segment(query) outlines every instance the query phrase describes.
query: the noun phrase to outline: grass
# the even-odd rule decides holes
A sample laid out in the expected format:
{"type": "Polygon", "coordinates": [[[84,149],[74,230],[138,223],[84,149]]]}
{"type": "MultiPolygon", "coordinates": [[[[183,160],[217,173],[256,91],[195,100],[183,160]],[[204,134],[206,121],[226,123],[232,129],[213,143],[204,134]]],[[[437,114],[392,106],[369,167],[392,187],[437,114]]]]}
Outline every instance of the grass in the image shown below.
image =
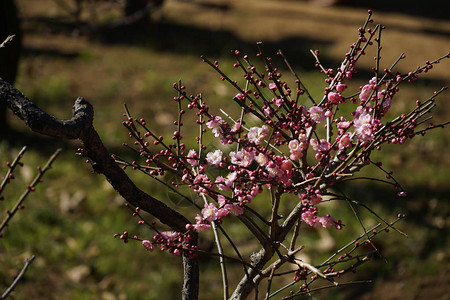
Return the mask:
{"type": "MultiPolygon", "coordinates": [[[[308,5],[303,8],[312,16],[323,14],[347,16],[348,23],[341,22],[321,35],[316,31],[324,27],[299,22],[313,22],[313,18],[293,19],[291,28],[267,19],[271,1],[267,1],[252,9],[244,9],[238,4],[232,8],[237,14],[224,13],[199,7],[169,1],[165,18],[146,34],[133,36],[130,44],[118,33],[112,41],[109,36],[73,37],[54,24],[31,17],[55,18],[60,12],[50,0],[37,5],[21,0],[19,4],[23,17],[25,51],[21,61],[17,87],[46,110],[60,118],[70,118],[72,104],[77,96],[83,96],[95,105],[95,125],[111,152],[133,159],[131,154],[121,147],[127,135],[122,125],[122,104],[126,102],[134,116],[146,118],[151,128],[169,138],[174,129],[172,122],[177,113],[172,83],[181,79],[191,93],[201,92],[214,111],[220,106],[233,115],[237,110],[231,99],[236,92],[219,80],[219,76],[200,60],[199,56],[204,53],[213,60],[218,59],[226,72],[236,74],[228,51],[237,43],[250,54],[255,52],[253,39],[266,37],[267,53],[273,53],[282,46],[313,95],[321,96],[324,86],[322,74],[312,70],[307,47],[324,47],[323,58],[333,66],[339,63],[333,55],[341,47],[343,33],[350,35],[348,27],[354,31],[364,18],[364,14],[341,8],[317,9],[308,5]],[[242,20],[248,20],[248,29],[242,27],[242,20]],[[334,29],[339,37],[330,38],[334,29]],[[178,39],[164,39],[164,34],[178,39]],[[274,38],[273,27],[279,31],[274,38]],[[261,23],[262,15],[267,21],[261,23]]],[[[0,206],[4,210],[25,186],[36,165],[42,164],[56,147],[63,147],[64,151],[35,193],[25,202],[26,208],[14,218],[0,245],[0,283],[6,287],[28,257],[33,254],[38,258],[13,296],[18,299],[179,299],[182,272],[179,260],[158,251],[149,254],[136,242],[126,244],[111,236],[126,230],[143,236],[151,234],[138,226],[121,199],[101,176],[93,174],[83,158],[74,155],[78,142],[58,144],[54,140],[30,138],[22,122],[10,117],[18,131],[16,140],[0,143],[0,174],[5,173],[5,161],[11,160],[23,144],[28,144],[29,150],[24,158],[25,165],[5,192],[8,198],[0,206]]],[[[409,239],[391,232],[376,240],[377,245],[388,259],[388,264],[380,259],[366,265],[355,275],[355,279],[373,278],[381,287],[405,274],[417,274],[407,278],[411,284],[418,276],[439,276],[448,265],[447,241],[448,225],[448,155],[449,134],[443,130],[437,130],[420,139],[411,140],[409,147],[387,146],[374,159],[383,160],[385,168],[395,171],[396,178],[410,191],[410,198],[398,199],[389,187],[364,182],[346,185],[345,189],[353,198],[363,201],[389,220],[393,220],[398,212],[406,213],[407,217],[398,227],[409,234],[409,239]]],[[[328,254],[362,231],[347,203],[333,202],[327,209],[340,216],[347,227],[341,232],[307,230],[302,238],[306,247],[303,253],[305,261],[315,261],[326,258],[328,254]]],[[[394,105],[401,108],[412,107],[417,98],[424,99],[449,78],[443,66],[439,66],[421,83],[416,83],[404,89],[394,105]]],[[[220,298],[221,286],[216,260],[204,257],[202,261],[202,285],[208,287],[200,293],[203,300],[220,298]]],[[[130,174],[142,188],[157,198],[173,203],[177,200],[164,189],[137,174],[130,174]]],[[[340,289],[319,295],[325,299],[355,299],[371,286],[340,289]]],[[[412,40],[388,44],[397,49],[397,44],[416,45],[420,30],[414,27],[405,36],[412,40]]],[[[412,20],[404,16],[381,15],[397,31],[396,24],[412,20]]],[[[379,221],[359,207],[358,211],[367,227],[379,221]]],[[[249,244],[243,251],[249,256],[256,248],[244,234],[238,244],[249,244]]],[[[448,120],[449,104],[442,101],[442,108],[436,117],[440,120],[448,120]]],[[[285,14],[299,12],[293,2],[286,2],[284,7],[277,8],[285,14]]],[[[242,226],[228,223],[231,233],[242,233],[242,226]]],[[[373,168],[360,175],[385,176],[373,168]]],[[[358,88],[370,73],[363,73],[353,89],[358,88]]],[[[242,273],[241,266],[232,264],[233,275],[242,273]]],[[[253,203],[259,209],[268,209],[263,201],[253,203]]],[[[442,38],[434,36],[437,49],[442,45],[442,38]]],[[[185,141],[196,135],[196,130],[185,134],[185,141]]],[[[420,58],[412,57],[413,66],[422,62],[420,58]]],[[[195,117],[188,117],[185,122],[187,129],[195,117]]]]}

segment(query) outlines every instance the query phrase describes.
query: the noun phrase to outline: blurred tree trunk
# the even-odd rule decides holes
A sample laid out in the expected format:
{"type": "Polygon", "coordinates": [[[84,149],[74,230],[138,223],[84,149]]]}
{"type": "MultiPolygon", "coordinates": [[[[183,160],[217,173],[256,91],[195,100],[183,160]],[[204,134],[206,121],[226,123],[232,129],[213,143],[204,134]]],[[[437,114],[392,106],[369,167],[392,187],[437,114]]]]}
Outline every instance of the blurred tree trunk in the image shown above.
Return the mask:
{"type": "MultiPolygon", "coordinates": [[[[6,44],[4,48],[0,48],[0,77],[12,84],[14,83],[16,77],[21,49],[21,33],[18,15],[18,12],[13,0],[0,0],[0,43],[4,41],[9,35],[15,35],[13,40],[6,44]]],[[[6,106],[2,102],[0,105],[0,136],[4,136],[7,131],[8,126],[6,116],[6,106]]]]}
{"type": "Polygon", "coordinates": [[[125,17],[129,17],[133,18],[136,23],[144,23],[150,21],[150,17],[149,13],[153,10],[158,8],[162,6],[164,0],[126,0],[125,5],[124,13],[125,17]]]}

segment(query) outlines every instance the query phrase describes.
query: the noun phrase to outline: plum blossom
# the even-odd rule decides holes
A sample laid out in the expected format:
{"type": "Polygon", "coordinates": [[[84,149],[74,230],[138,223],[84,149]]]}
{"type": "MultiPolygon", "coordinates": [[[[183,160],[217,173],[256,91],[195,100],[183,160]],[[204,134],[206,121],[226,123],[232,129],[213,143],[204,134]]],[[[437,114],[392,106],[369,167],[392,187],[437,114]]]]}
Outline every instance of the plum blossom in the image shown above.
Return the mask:
{"type": "Polygon", "coordinates": [[[318,106],[312,106],[308,111],[310,115],[311,120],[317,123],[323,122],[325,120],[325,116],[324,112],[322,108],[318,106]]]}
{"type": "Polygon", "coordinates": [[[283,184],[288,187],[292,185],[292,183],[293,183],[291,179],[292,175],[292,164],[286,157],[280,156],[275,156],[273,161],[269,161],[269,162],[265,167],[268,173],[269,177],[274,178],[283,184]]]}
{"type": "Polygon", "coordinates": [[[213,152],[211,152],[207,153],[206,158],[207,163],[211,165],[218,166],[220,163],[222,159],[222,151],[218,149],[213,152]]]}
{"type": "Polygon", "coordinates": [[[269,161],[267,156],[265,154],[261,153],[260,153],[255,157],[255,161],[261,166],[265,166],[267,165],[269,161]]]}
{"type": "Polygon", "coordinates": [[[143,240],[142,243],[142,245],[147,251],[152,252],[154,250],[154,246],[153,243],[148,240],[143,240]]]}
{"type": "Polygon", "coordinates": [[[239,94],[236,94],[234,98],[240,100],[240,101],[244,101],[246,97],[246,94],[241,93],[237,93],[239,94]]]}
{"type": "Polygon", "coordinates": [[[209,221],[207,222],[212,222],[218,219],[218,210],[216,206],[212,203],[208,203],[210,204],[205,204],[205,205],[201,212],[204,220],[209,221]]]}
{"type": "Polygon", "coordinates": [[[244,213],[244,208],[238,205],[232,204],[226,202],[226,198],[222,195],[219,195],[217,199],[218,202],[220,207],[219,210],[219,217],[221,217],[221,215],[225,216],[231,213],[231,214],[236,216],[240,215],[244,213]]]}
{"type": "Polygon", "coordinates": [[[233,215],[238,216],[243,214],[244,212],[244,208],[238,205],[230,204],[226,204],[224,208],[230,213],[233,215]]]}
{"type": "Polygon", "coordinates": [[[190,149],[192,150],[189,150],[187,157],[188,158],[187,161],[192,167],[196,167],[198,164],[198,155],[194,149],[190,149]]]}
{"type": "Polygon", "coordinates": [[[316,224],[317,220],[317,216],[313,214],[313,213],[308,210],[308,211],[303,212],[301,216],[301,220],[307,224],[311,226],[314,226],[316,224]]]}
{"type": "Polygon", "coordinates": [[[338,129],[339,133],[343,133],[346,129],[350,127],[351,123],[350,121],[346,121],[343,117],[342,120],[336,124],[336,125],[338,129]]]}
{"type": "Polygon", "coordinates": [[[225,196],[221,195],[218,195],[217,197],[217,201],[219,205],[219,207],[221,207],[225,206],[226,202],[226,200],[225,196]]]}
{"type": "Polygon", "coordinates": [[[268,106],[263,109],[264,113],[265,116],[269,118],[272,118],[273,117],[273,113],[270,107],[268,106]]]}
{"type": "Polygon", "coordinates": [[[351,147],[352,146],[351,141],[351,134],[347,132],[348,133],[346,133],[339,137],[338,146],[338,147],[340,150],[351,147]]]}
{"type": "Polygon", "coordinates": [[[239,122],[237,122],[232,126],[231,131],[232,133],[236,133],[237,132],[241,129],[241,123],[239,122]]]}
{"type": "Polygon", "coordinates": [[[205,174],[204,174],[198,173],[200,174],[196,174],[193,182],[195,184],[205,183],[209,183],[210,181],[207,175],[205,174]]]}
{"type": "Polygon", "coordinates": [[[321,227],[328,228],[332,226],[335,225],[334,219],[328,213],[327,215],[317,218],[317,221],[323,226],[321,227]]]}
{"type": "Polygon", "coordinates": [[[206,126],[210,129],[211,129],[215,136],[215,137],[219,137],[219,136],[223,131],[222,127],[221,126],[224,122],[220,116],[216,116],[212,115],[210,120],[206,123],[206,126]]]}
{"type": "Polygon", "coordinates": [[[249,129],[248,137],[249,141],[257,145],[261,145],[259,144],[266,139],[269,133],[269,128],[265,125],[261,126],[263,127],[253,127],[249,129]]]}
{"type": "Polygon", "coordinates": [[[329,92],[327,96],[328,99],[331,103],[336,104],[342,101],[343,98],[341,94],[333,92],[329,92]]]}
{"type": "Polygon", "coordinates": [[[233,173],[227,174],[229,175],[225,178],[221,176],[216,177],[215,184],[222,190],[227,190],[227,191],[231,190],[233,183],[236,179],[237,177],[237,173],[235,172],[231,172],[233,173]]]}
{"type": "Polygon", "coordinates": [[[278,98],[274,99],[274,101],[275,105],[279,108],[284,104],[284,100],[280,98],[278,98]]]}
{"type": "Polygon", "coordinates": [[[231,163],[243,167],[247,167],[251,164],[254,159],[254,152],[252,151],[248,151],[244,149],[237,152],[233,151],[229,153],[229,155],[231,159],[231,163]]]}
{"type": "Polygon", "coordinates": [[[297,141],[297,139],[295,139],[291,140],[288,145],[289,150],[291,154],[290,157],[291,160],[296,160],[300,159],[303,155],[303,151],[307,149],[308,146],[307,137],[305,134],[300,134],[297,141]]]}
{"type": "Polygon", "coordinates": [[[373,90],[373,85],[371,84],[366,84],[366,85],[362,87],[359,97],[361,101],[367,101],[373,90]]]}
{"type": "Polygon", "coordinates": [[[377,95],[378,99],[383,100],[382,107],[383,112],[386,113],[389,109],[391,106],[391,97],[388,95],[386,95],[386,91],[384,90],[383,90],[377,93],[377,95]]]}
{"type": "Polygon", "coordinates": [[[369,113],[367,113],[365,109],[363,107],[359,106],[356,110],[353,122],[355,130],[355,134],[357,138],[363,141],[370,141],[373,137],[373,126],[376,122],[369,113]]]}
{"type": "Polygon", "coordinates": [[[160,232],[161,237],[165,239],[166,240],[172,240],[176,238],[179,234],[178,232],[174,231],[163,231],[165,232],[160,232]]]}
{"type": "Polygon", "coordinates": [[[289,142],[288,146],[291,154],[290,155],[290,159],[292,160],[296,160],[300,159],[303,155],[303,153],[301,149],[300,148],[300,144],[298,140],[294,139],[289,142]]]}
{"type": "Polygon", "coordinates": [[[312,195],[309,199],[312,205],[316,205],[322,202],[322,197],[320,193],[316,193],[312,195]]]}
{"type": "Polygon", "coordinates": [[[276,83],[270,83],[269,85],[269,89],[273,91],[277,90],[277,88],[276,83]]]}
{"type": "Polygon", "coordinates": [[[197,223],[193,225],[193,230],[197,231],[198,232],[209,230],[211,227],[211,225],[206,223],[200,222],[197,223]]]}
{"type": "Polygon", "coordinates": [[[311,139],[310,142],[310,144],[313,149],[314,150],[318,152],[326,152],[330,150],[331,144],[324,139],[321,139],[319,143],[319,141],[315,139],[311,139]]]}
{"type": "Polygon", "coordinates": [[[336,85],[336,90],[340,93],[342,93],[347,87],[347,85],[343,83],[340,83],[336,85]]]}

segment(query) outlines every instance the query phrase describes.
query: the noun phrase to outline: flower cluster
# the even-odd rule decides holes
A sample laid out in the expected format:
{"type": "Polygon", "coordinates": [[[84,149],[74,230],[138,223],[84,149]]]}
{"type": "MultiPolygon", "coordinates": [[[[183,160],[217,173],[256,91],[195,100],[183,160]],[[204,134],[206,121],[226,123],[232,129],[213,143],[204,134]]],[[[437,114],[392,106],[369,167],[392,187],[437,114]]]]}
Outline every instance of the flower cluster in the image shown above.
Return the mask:
{"type": "MultiPolygon", "coordinates": [[[[355,266],[365,261],[357,256],[341,256],[335,261],[328,260],[318,268],[293,258],[304,247],[297,240],[301,226],[342,229],[343,224],[334,211],[326,211],[328,201],[350,199],[334,187],[354,177],[358,171],[370,164],[381,170],[400,196],[407,195],[398,182],[378,163],[371,160],[371,153],[388,143],[401,144],[436,127],[442,127],[447,124],[427,125],[428,115],[434,107],[435,99],[442,90],[425,101],[417,101],[415,107],[408,113],[392,118],[390,108],[394,104],[401,85],[416,80],[422,72],[427,72],[436,64],[450,56],[447,54],[405,75],[394,70],[398,62],[406,58],[403,54],[387,69],[379,69],[381,47],[379,38],[383,26],[370,27],[371,19],[370,15],[364,26],[358,29],[358,40],[352,44],[341,65],[334,69],[322,67],[319,51],[312,51],[317,66],[326,76],[323,96],[319,100],[312,97],[281,51],[277,53],[286,63],[296,80],[292,86],[285,81],[282,73],[264,53],[261,44],[256,58],[264,60],[263,70],[255,65],[249,57],[236,50],[234,67],[242,73],[241,80],[232,79],[223,72],[218,62],[203,58],[220,76],[221,80],[229,83],[238,92],[231,98],[242,110],[239,117],[233,117],[222,111],[222,115],[214,114],[201,95],[187,95],[186,88],[179,82],[173,85],[178,94],[174,99],[179,109],[178,120],[173,123],[176,127],[170,144],[146,127],[145,120],[134,120],[127,114],[126,126],[139,148],[135,149],[145,159],[145,163],[124,163],[124,167],[131,166],[166,184],[170,191],[182,196],[196,211],[186,217],[186,223],[170,232],[160,231],[151,226],[157,232],[151,240],[141,240],[143,248],[152,252],[156,247],[177,255],[186,253],[192,258],[199,251],[190,238],[208,230],[214,231],[218,255],[224,258],[219,233],[223,233],[235,252],[234,259],[242,262],[245,270],[249,264],[240,254],[238,247],[226,232],[224,218],[233,218],[245,226],[264,251],[255,252],[251,257],[252,272],[246,273],[241,282],[247,281],[247,295],[256,281],[255,276],[268,277],[285,263],[291,263],[294,275],[293,282],[305,281],[296,294],[303,295],[309,292],[309,285],[320,277],[329,280],[346,272],[345,267],[337,271],[336,264],[356,258],[355,266]],[[376,67],[372,78],[358,88],[350,82],[358,71],[357,64],[372,44],[377,44],[376,67]],[[195,113],[200,134],[196,138],[197,145],[184,144],[182,134],[184,114],[190,111],[195,113]],[[216,140],[215,149],[208,150],[203,141],[216,140]],[[261,202],[271,208],[270,213],[258,211],[261,202]],[[194,198],[180,192],[178,187],[189,188],[194,198]],[[263,271],[258,266],[268,266],[275,253],[278,260],[263,271]],[[160,150],[148,149],[150,137],[160,150]],[[177,178],[166,183],[166,172],[177,178]],[[136,123],[145,130],[143,136],[137,129],[136,123]],[[285,241],[289,235],[291,242],[285,241]]],[[[371,230],[357,238],[353,249],[343,248],[335,253],[336,258],[343,251],[353,252],[363,244],[370,244],[377,231],[371,230]],[[362,238],[368,238],[362,244],[357,241],[362,238]]],[[[386,229],[396,224],[385,221],[386,229]]]]}
{"type": "MultiPolygon", "coordinates": [[[[198,196],[194,199],[186,198],[198,210],[190,217],[191,222],[185,225],[185,231],[167,233],[159,232],[150,240],[142,241],[143,248],[151,252],[155,246],[175,254],[185,251],[194,256],[196,247],[189,245],[190,235],[222,226],[224,218],[235,218],[242,222],[256,238],[267,253],[280,253],[278,249],[289,232],[293,235],[291,249],[298,235],[295,225],[302,223],[313,227],[342,229],[342,221],[323,210],[326,201],[348,198],[335,194],[334,187],[352,176],[362,168],[372,163],[370,158],[372,151],[381,149],[382,145],[388,143],[400,144],[434,127],[417,128],[426,121],[426,116],[434,106],[435,98],[439,92],[423,102],[417,101],[416,106],[411,112],[392,119],[387,117],[401,84],[417,80],[419,75],[449,56],[448,54],[405,75],[394,71],[395,65],[406,56],[401,56],[390,68],[384,70],[374,69],[374,77],[358,89],[349,82],[357,71],[357,61],[364,55],[366,48],[379,40],[373,37],[382,27],[367,28],[368,21],[364,28],[360,28],[358,41],[352,44],[341,65],[335,69],[326,69],[321,65],[319,51],[312,52],[316,60],[316,64],[326,76],[324,92],[322,99],[314,99],[299,78],[295,82],[296,86],[292,87],[284,80],[281,72],[263,52],[262,47],[256,56],[264,60],[264,70],[259,70],[247,55],[242,55],[237,49],[234,53],[236,60],[234,67],[241,70],[245,85],[228,77],[219,67],[219,63],[203,58],[220,76],[221,80],[229,82],[239,92],[231,99],[243,109],[239,118],[233,118],[224,112],[222,117],[211,113],[201,94],[194,96],[188,95],[184,86],[179,83],[173,84],[178,93],[174,99],[179,108],[179,119],[174,123],[178,128],[172,135],[173,143],[169,144],[148,129],[142,119],[138,123],[146,132],[142,138],[130,117],[125,123],[131,135],[142,148],[137,149],[145,159],[145,164],[132,163],[133,168],[139,168],[160,182],[167,171],[181,179],[166,184],[174,191],[181,185],[190,189],[198,196]],[[190,110],[195,112],[200,129],[196,147],[187,147],[182,141],[182,118],[184,114],[183,104],[190,110]],[[270,215],[262,215],[252,207],[255,201],[264,201],[272,206],[270,215]],[[207,151],[203,142],[206,134],[217,141],[215,150],[207,151]],[[149,136],[153,138],[153,144],[161,147],[158,153],[147,149],[149,136]],[[279,210],[287,201],[291,210],[287,216],[281,216],[279,210]],[[253,218],[261,220],[264,225],[259,225],[253,218]]],[[[406,194],[396,180],[392,181],[400,197],[406,194]]],[[[293,281],[299,281],[306,269],[302,267],[293,281]]],[[[390,176],[380,165],[373,163],[377,167],[390,176]]],[[[280,50],[278,54],[287,61],[280,50]]],[[[286,257],[285,261],[292,261],[291,257],[286,257]]],[[[321,272],[312,268],[313,273],[321,272]]]]}
{"type": "MultiPolygon", "coordinates": [[[[257,71],[246,55],[243,62],[239,59],[240,53],[236,50],[239,66],[246,62],[250,71],[245,72],[244,77],[256,90],[244,89],[233,98],[243,107],[244,116],[251,113],[264,124],[245,129],[243,119],[233,120],[233,127],[220,116],[209,114],[209,109],[200,96],[190,97],[184,92],[186,87],[174,84],[180,95],[175,101],[188,100],[188,109],[197,109],[197,116],[207,117],[208,121],[196,120],[202,127],[204,123],[215,138],[219,138],[222,145],[237,145],[237,150],[225,153],[220,148],[205,154],[199,136],[199,151],[191,149],[184,155],[184,144],[168,146],[157,155],[148,155],[147,163],[161,163],[161,157],[173,162],[172,167],[182,174],[182,181],[205,200],[204,206],[195,218],[196,223],[186,225],[187,230],[202,231],[210,229],[212,222],[221,222],[222,218],[232,215],[237,216],[243,214],[247,205],[266,188],[275,191],[280,195],[288,193],[299,195],[302,208],[300,219],[308,225],[341,228],[341,223],[328,214],[319,218],[317,205],[321,203],[321,193],[327,193],[327,186],[331,186],[342,180],[347,173],[356,171],[366,164],[371,151],[385,142],[401,143],[417,134],[414,130],[417,123],[417,117],[423,106],[419,105],[415,114],[402,118],[399,122],[383,123],[381,119],[388,111],[399,84],[406,79],[413,80],[419,71],[414,74],[377,77],[372,78],[358,93],[359,102],[352,96],[342,95],[347,89],[346,81],[356,72],[354,60],[348,59],[338,69],[335,76],[333,70],[324,70],[332,84],[325,89],[325,97],[320,103],[315,102],[309,107],[299,103],[300,96],[306,91],[299,85],[296,93],[281,79],[281,75],[268,58],[266,67],[267,77],[257,71]],[[336,115],[339,105],[355,105],[351,120],[336,115]],[[207,166],[229,171],[226,176],[211,177],[207,172],[207,166]],[[327,137],[319,138],[319,127],[326,129],[327,137]],[[312,152],[315,161],[308,159],[308,152],[312,152]],[[283,144],[287,146],[287,154],[281,151],[283,144]],[[338,134],[332,137],[333,126],[338,134]],[[174,147],[183,150],[175,152],[174,147]]],[[[182,138],[177,130],[173,138],[178,141],[182,138]]],[[[163,174],[167,168],[160,168],[154,175],[163,174]]],[[[161,143],[160,138],[156,138],[157,143],[161,143]]]]}

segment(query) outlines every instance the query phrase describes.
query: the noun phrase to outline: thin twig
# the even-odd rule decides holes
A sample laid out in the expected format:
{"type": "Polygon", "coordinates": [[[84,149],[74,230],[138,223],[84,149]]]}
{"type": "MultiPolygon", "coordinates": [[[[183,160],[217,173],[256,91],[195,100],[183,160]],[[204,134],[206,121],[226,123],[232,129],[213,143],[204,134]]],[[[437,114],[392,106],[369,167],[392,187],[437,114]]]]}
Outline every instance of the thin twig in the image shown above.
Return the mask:
{"type": "Polygon", "coordinates": [[[0,226],[0,232],[6,227],[8,223],[19,209],[21,205],[26,198],[29,194],[30,192],[34,191],[37,184],[41,182],[41,179],[46,172],[50,169],[53,162],[63,149],[57,149],[54,154],[50,157],[44,168],[40,169],[39,172],[34,179],[27,187],[26,189],[20,197],[15,205],[12,210],[8,211],[6,217],[2,222],[0,226]]]}
{"type": "Polygon", "coordinates": [[[5,40],[0,44],[0,48],[4,48],[6,45],[7,44],[12,41],[15,36],[16,35],[10,35],[8,36],[7,36],[5,40]]]}
{"type": "Polygon", "coordinates": [[[25,274],[27,270],[34,260],[35,258],[34,254],[33,256],[27,259],[26,260],[24,265],[22,269],[18,275],[13,282],[2,295],[0,299],[1,300],[6,299],[10,293],[14,290],[16,286],[25,274]]]}

